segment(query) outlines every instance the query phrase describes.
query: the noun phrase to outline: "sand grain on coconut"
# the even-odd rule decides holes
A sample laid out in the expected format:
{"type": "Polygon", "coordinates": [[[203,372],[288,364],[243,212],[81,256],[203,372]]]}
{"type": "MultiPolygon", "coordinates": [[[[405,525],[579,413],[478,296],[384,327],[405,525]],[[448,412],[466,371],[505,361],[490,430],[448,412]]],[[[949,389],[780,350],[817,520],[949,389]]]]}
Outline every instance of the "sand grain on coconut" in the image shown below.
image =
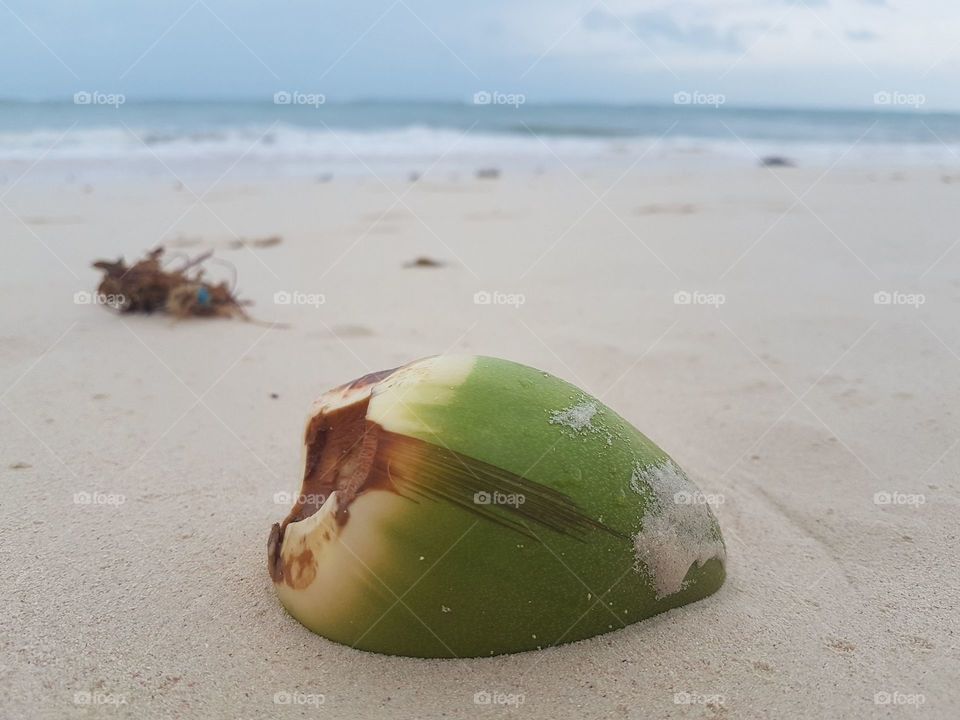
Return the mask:
{"type": "Polygon", "coordinates": [[[708,505],[697,501],[700,494],[681,468],[668,458],[657,464],[644,467],[637,463],[630,480],[630,486],[636,492],[649,498],[643,517],[641,530],[633,537],[638,567],[644,565],[650,573],[657,599],[662,599],[685,588],[684,580],[692,564],[702,565],[714,557],[725,561],[725,550],[718,525],[708,505]]]}
{"type": "Polygon", "coordinates": [[[584,400],[568,408],[551,412],[549,420],[550,424],[561,425],[569,428],[577,432],[581,432],[585,429],[593,430],[592,421],[593,417],[598,413],[599,408],[597,403],[584,400]]]}

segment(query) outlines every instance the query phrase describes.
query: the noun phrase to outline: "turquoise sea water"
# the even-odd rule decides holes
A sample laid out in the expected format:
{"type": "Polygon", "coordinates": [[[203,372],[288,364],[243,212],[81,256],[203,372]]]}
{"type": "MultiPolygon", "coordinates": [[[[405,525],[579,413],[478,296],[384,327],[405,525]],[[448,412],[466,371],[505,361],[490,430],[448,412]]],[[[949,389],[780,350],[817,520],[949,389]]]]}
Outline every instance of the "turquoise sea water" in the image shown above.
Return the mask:
{"type": "Polygon", "coordinates": [[[960,115],[929,113],[912,107],[874,112],[752,109],[705,105],[634,106],[602,105],[532,105],[501,97],[486,104],[409,102],[326,103],[322,97],[291,94],[274,102],[137,102],[104,95],[81,97],[75,102],[36,102],[0,101],[0,162],[48,160],[122,162],[153,157],[178,162],[243,156],[280,167],[304,165],[340,171],[357,167],[358,161],[404,165],[442,155],[470,161],[527,159],[535,163],[554,156],[572,160],[648,154],[651,162],[691,157],[753,163],[758,155],[783,154],[803,163],[830,163],[839,158],[859,162],[955,164],[960,156],[960,115]]]}

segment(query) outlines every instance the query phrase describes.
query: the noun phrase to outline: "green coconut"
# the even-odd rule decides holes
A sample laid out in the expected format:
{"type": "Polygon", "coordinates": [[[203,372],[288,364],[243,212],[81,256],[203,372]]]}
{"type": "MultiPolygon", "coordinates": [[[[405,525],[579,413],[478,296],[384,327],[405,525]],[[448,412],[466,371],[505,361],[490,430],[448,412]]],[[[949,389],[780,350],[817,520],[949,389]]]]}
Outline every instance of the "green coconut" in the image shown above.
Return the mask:
{"type": "Polygon", "coordinates": [[[290,514],[271,529],[267,563],[279,598],[291,615],[312,631],[337,642],[368,651],[415,657],[476,657],[538,649],[595,636],[706,597],[720,588],[725,576],[725,548],[717,521],[695,486],[665,452],[599,400],[548,373],[505,360],[479,356],[438,356],[367,376],[327,392],[315,402],[306,427],[302,489],[290,514]]]}

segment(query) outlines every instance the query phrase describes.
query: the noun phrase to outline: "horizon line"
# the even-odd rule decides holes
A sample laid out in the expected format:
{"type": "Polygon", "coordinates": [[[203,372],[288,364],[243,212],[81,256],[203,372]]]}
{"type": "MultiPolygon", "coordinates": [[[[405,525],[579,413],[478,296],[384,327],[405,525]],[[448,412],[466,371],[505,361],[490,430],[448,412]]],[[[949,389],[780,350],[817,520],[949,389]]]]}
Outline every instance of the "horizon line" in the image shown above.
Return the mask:
{"type": "MultiPolygon", "coordinates": [[[[601,100],[575,100],[524,101],[523,107],[546,108],[570,107],[575,108],[607,107],[620,110],[633,109],[688,109],[695,112],[723,111],[822,113],[851,113],[893,115],[960,115],[960,108],[923,109],[909,106],[868,104],[858,106],[844,105],[809,105],[732,103],[724,102],[719,106],[645,100],[625,101],[601,100]]],[[[124,104],[148,105],[155,104],[219,104],[278,105],[269,96],[201,96],[130,96],[124,93],[108,93],[124,97],[124,104]]],[[[325,101],[323,105],[341,107],[364,105],[394,105],[476,107],[480,110],[491,106],[474,103],[468,99],[448,99],[376,97],[359,97],[345,100],[325,101]]],[[[65,97],[59,96],[29,97],[0,97],[0,104],[69,105],[75,104],[72,93],[65,97]]],[[[525,97],[524,93],[512,94],[525,97]]]]}

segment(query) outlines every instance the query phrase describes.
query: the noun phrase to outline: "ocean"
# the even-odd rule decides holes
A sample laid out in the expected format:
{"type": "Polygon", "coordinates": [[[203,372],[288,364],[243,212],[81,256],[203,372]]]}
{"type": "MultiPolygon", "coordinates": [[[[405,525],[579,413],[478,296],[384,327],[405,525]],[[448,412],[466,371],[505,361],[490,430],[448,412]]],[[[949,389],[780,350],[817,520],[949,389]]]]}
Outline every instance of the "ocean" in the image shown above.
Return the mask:
{"type": "Polygon", "coordinates": [[[638,164],[757,163],[760,156],[781,155],[800,165],[900,165],[923,164],[956,165],[960,155],[960,115],[928,112],[908,107],[870,111],[747,109],[720,104],[628,105],[573,104],[533,105],[511,95],[479,98],[478,103],[386,102],[327,103],[323,97],[281,92],[274,102],[138,101],[95,93],[81,93],[71,102],[0,101],[0,163],[36,165],[42,173],[81,175],[180,172],[235,166],[260,173],[305,174],[416,173],[435,166],[453,170],[492,166],[602,163],[641,160],[638,164]]]}

